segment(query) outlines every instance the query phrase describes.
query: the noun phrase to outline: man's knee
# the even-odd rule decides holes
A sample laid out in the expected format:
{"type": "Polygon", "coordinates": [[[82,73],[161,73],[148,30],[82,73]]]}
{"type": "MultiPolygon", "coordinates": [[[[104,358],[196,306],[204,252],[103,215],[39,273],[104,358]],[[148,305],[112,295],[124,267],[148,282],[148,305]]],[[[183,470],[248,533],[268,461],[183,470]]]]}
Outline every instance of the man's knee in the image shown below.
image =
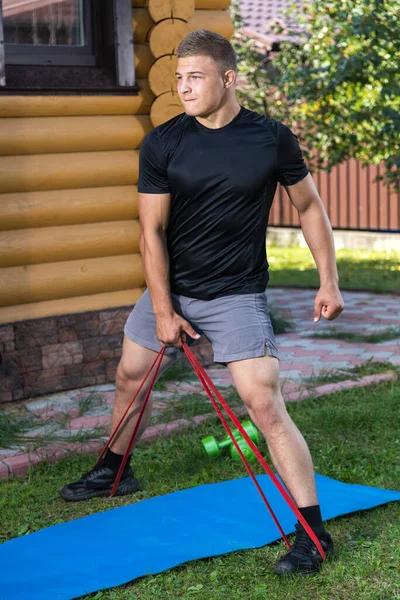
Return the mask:
{"type": "Polygon", "coordinates": [[[278,403],[280,392],[279,382],[274,379],[266,379],[262,381],[254,381],[252,382],[248,380],[244,386],[242,385],[239,391],[241,397],[247,408],[250,408],[254,410],[260,410],[278,403]]]}
{"type": "MultiPolygon", "coordinates": [[[[129,345],[125,344],[121,358],[116,371],[116,388],[120,391],[134,391],[143,383],[144,379],[149,372],[157,356],[156,352],[138,346],[130,341],[129,345]]],[[[175,362],[176,357],[164,356],[162,360],[161,365],[158,371],[158,378],[175,362]]],[[[152,379],[154,374],[154,367],[143,386],[143,390],[146,390],[152,379]]]]}
{"type": "Polygon", "coordinates": [[[121,358],[121,360],[116,370],[116,378],[115,382],[117,390],[121,391],[126,389],[130,389],[139,385],[140,385],[140,374],[132,369],[126,369],[126,368],[121,358]]]}
{"type": "Polygon", "coordinates": [[[260,389],[254,389],[247,394],[242,398],[248,410],[255,422],[271,428],[278,426],[286,416],[286,408],[278,386],[272,384],[270,385],[265,385],[260,389]]]}
{"type": "Polygon", "coordinates": [[[140,386],[151,366],[153,357],[151,353],[148,357],[145,350],[134,346],[131,348],[124,348],[121,358],[116,371],[116,387],[118,391],[123,391],[127,390],[131,391],[140,386]]]}

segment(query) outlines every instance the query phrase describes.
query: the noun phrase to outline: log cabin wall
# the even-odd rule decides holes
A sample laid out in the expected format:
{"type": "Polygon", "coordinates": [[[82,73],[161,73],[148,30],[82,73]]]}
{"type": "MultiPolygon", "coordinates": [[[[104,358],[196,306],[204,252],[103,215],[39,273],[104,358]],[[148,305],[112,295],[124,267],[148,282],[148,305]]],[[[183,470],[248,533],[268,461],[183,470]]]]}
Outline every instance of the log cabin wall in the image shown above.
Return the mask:
{"type": "Polygon", "coordinates": [[[176,46],[190,30],[202,28],[210,29],[230,38],[234,29],[227,11],[231,0],[133,0],[133,22],[136,78],[141,90],[138,96],[29,96],[1,95],[0,100],[0,353],[0,403],[28,398],[52,392],[113,381],[121,350],[124,323],[130,311],[143,292],[145,283],[139,253],[139,230],[137,207],[138,156],[141,142],[148,131],[182,111],[175,89],[176,46]]]}

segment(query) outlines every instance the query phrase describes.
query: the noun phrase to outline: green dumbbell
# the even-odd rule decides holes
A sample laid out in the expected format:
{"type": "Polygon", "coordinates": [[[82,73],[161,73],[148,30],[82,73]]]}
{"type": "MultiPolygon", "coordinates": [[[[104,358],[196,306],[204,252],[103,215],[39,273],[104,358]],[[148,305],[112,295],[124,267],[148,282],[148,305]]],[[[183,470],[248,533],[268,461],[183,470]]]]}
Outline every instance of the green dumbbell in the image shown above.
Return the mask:
{"type": "MultiPolygon", "coordinates": [[[[239,447],[243,454],[246,459],[250,462],[253,462],[257,459],[253,451],[243,437],[241,438],[237,440],[239,447]]],[[[232,442],[230,449],[230,455],[233,460],[239,462],[242,460],[240,454],[232,442]]],[[[251,438],[253,442],[257,445],[257,442],[251,438]]]]}
{"type": "MultiPolygon", "coordinates": [[[[240,456],[228,434],[221,442],[217,442],[215,438],[211,436],[206,438],[202,439],[202,444],[205,451],[209,458],[214,458],[218,457],[224,448],[230,448],[231,457],[235,460],[241,460],[240,456]]],[[[232,434],[238,442],[243,453],[248,460],[254,460],[255,458],[254,454],[249,446],[240,433],[238,429],[233,429],[232,434]]],[[[253,442],[257,445],[258,441],[258,431],[251,421],[246,421],[242,423],[242,427],[253,442]]]]}

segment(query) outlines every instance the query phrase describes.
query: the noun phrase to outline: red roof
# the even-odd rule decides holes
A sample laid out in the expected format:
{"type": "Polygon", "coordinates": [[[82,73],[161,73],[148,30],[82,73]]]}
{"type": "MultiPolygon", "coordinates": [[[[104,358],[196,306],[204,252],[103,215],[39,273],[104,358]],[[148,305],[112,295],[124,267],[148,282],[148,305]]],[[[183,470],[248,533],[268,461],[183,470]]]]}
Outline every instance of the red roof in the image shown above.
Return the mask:
{"type": "Polygon", "coordinates": [[[283,13],[295,3],[296,5],[296,10],[300,13],[304,4],[304,0],[240,0],[240,10],[243,21],[243,32],[251,36],[253,32],[259,41],[264,41],[267,45],[288,39],[298,42],[301,38],[302,28],[296,15],[288,17],[283,13]],[[284,30],[280,33],[270,32],[271,26],[278,22],[284,30]]]}

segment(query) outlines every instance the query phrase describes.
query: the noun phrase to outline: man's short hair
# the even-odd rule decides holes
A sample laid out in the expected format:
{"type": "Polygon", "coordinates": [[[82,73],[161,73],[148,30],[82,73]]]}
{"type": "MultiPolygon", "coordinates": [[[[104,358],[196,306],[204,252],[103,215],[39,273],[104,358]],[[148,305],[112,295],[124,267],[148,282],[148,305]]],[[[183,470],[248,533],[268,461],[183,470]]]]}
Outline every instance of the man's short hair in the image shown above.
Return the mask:
{"type": "Polygon", "coordinates": [[[229,41],[224,37],[218,33],[207,30],[200,29],[191,32],[181,41],[177,49],[177,57],[180,58],[195,56],[209,56],[216,64],[222,76],[226,71],[231,70],[237,71],[237,63],[235,51],[229,41]]]}

